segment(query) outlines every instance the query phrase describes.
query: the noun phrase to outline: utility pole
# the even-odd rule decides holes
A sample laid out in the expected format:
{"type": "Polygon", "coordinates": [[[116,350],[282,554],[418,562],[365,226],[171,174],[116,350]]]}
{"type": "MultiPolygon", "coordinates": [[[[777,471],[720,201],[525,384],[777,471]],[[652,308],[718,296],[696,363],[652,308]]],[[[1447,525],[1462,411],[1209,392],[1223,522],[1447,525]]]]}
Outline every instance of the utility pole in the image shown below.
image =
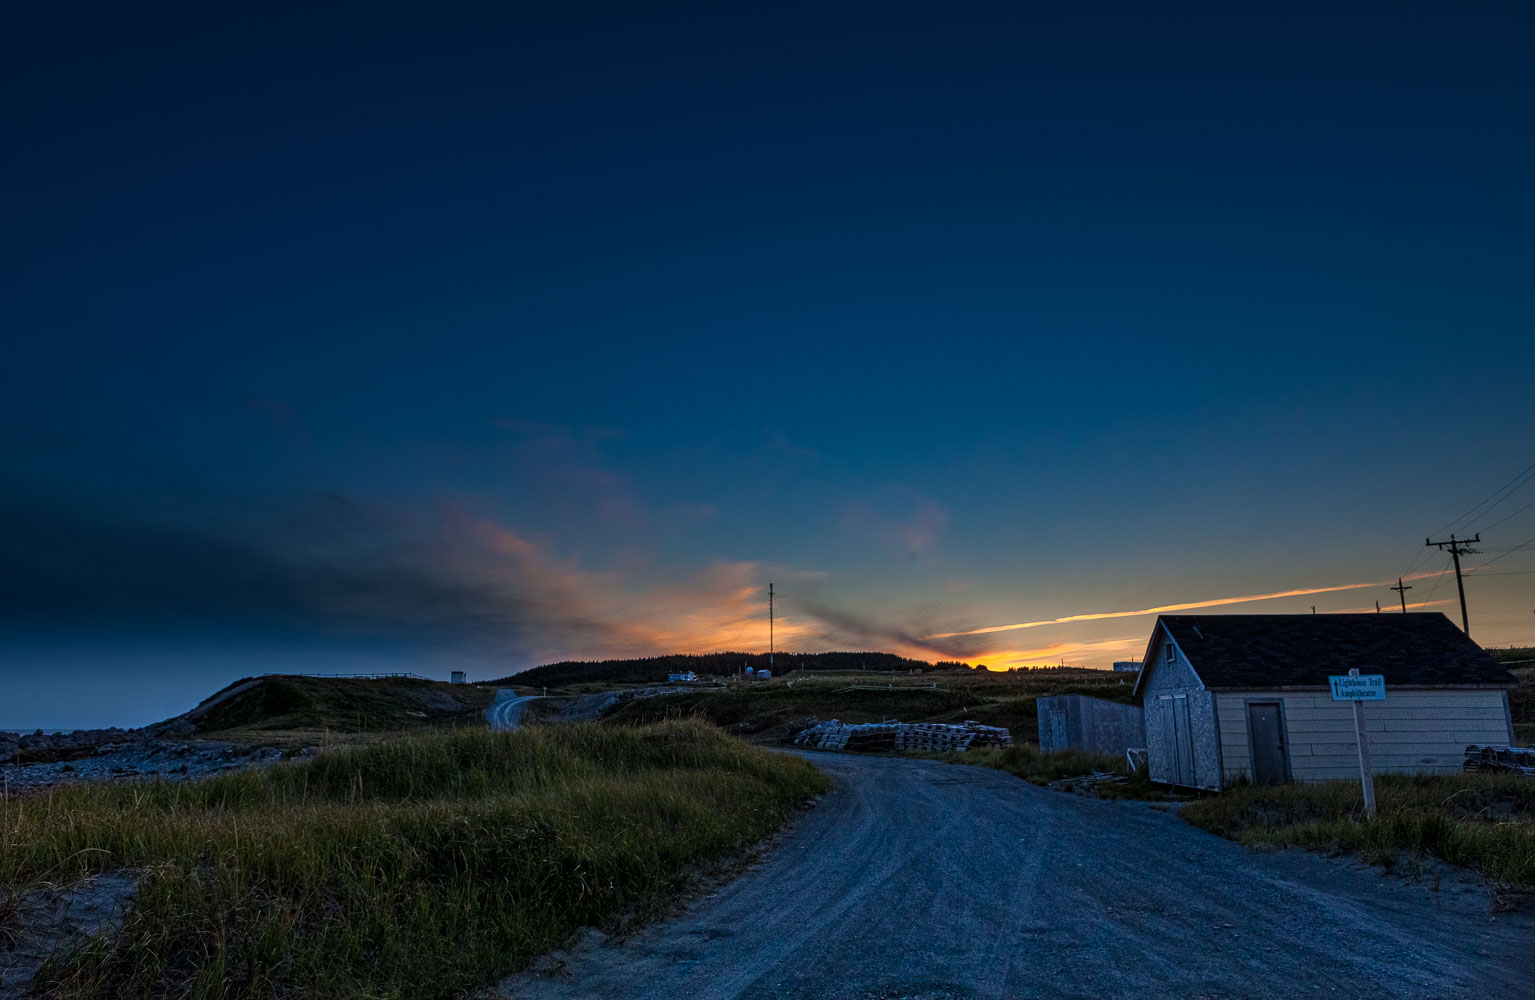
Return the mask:
{"type": "Polygon", "coordinates": [[[1460,563],[1460,555],[1465,554],[1475,554],[1477,550],[1470,548],[1470,543],[1480,543],[1479,531],[1475,538],[1469,540],[1456,538],[1453,532],[1449,541],[1433,542],[1426,538],[1425,543],[1426,547],[1438,547],[1443,551],[1447,545],[1453,557],[1463,621],[1463,630],[1469,637],[1469,624],[1460,563]]]}
{"type": "Polygon", "coordinates": [[[1413,589],[1411,585],[1404,585],[1402,578],[1400,576],[1396,587],[1387,588],[1399,593],[1402,607],[1402,612],[1406,613],[1407,610],[1405,602],[1405,590],[1409,589],[1413,589]]]}
{"type": "Polygon", "coordinates": [[[769,592],[770,610],[770,670],[772,670],[774,663],[774,585],[770,582],[769,592]]]}
{"type": "Polygon", "coordinates": [[[1378,598],[1375,602],[1378,615],[1382,610],[1378,598]]]}

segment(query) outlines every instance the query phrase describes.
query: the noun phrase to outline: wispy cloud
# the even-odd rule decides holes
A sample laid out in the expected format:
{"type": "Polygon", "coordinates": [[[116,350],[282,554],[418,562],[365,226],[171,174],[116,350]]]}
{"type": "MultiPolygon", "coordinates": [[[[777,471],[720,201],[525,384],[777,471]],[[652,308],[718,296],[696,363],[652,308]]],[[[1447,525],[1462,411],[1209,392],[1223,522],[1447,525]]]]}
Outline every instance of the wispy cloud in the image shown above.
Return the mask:
{"type": "MultiPolygon", "coordinates": [[[[1262,594],[1207,599],[1198,601],[1171,604],[1136,610],[1085,613],[1054,618],[951,632],[936,633],[923,637],[929,640],[936,640],[1098,620],[1137,617],[1214,607],[1361,589],[1387,586],[1393,581],[1379,581],[1286,590],[1262,594]]],[[[1424,579],[1442,575],[1445,570],[1414,574],[1404,579],[1424,579]]]]}
{"type": "Polygon", "coordinates": [[[820,452],[815,449],[792,441],[780,431],[765,431],[765,439],[769,450],[797,459],[810,462],[818,462],[821,457],[820,452]]]}
{"type": "MultiPolygon", "coordinates": [[[[0,551],[12,571],[0,579],[0,620],[55,625],[115,625],[163,631],[192,630],[227,632],[338,631],[427,638],[517,667],[553,659],[631,656],[724,650],[765,651],[769,645],[766,569],[751,561],[717,561],[665,577],[624,567],[587,567],[547,539],[525,534],[453,503],[396,507],[332,494],[309,494],[264,503],[244,502],[188,520],[133,519],[59,503],[9,504],[0,513],[0,551]]],[[[781,616],[773,633],[779,645],[817,642],[823,630],[811,620],[781,616]]]]}
{"type": "MultiPolygon", "coordinates": [[[[1440,599],[1435,601],[1407,602],[1406,609],[1410,611],[1420,610],[1429,607],[1445,605],[1453,603],[1453,599],[1440,599]]],[[[1341,609],[1329,609],[1329,613],[1369,613],[1378,610],[1373,606],[1366,606],[1341,609]]],[[[1382,613],[1401,612],[1402,608],[1399,602],[1395,604],[1382,603],[1382,613]]]]}
{"type": "Polygon", "coordinates": [[[933,547],[945,533],[949,519],[948,512],[936,502],[910,489],[894,488],[883,492],[874,499],[858,501],[849,506],[843,519],[845,526],[913,558],[933,547]]]}

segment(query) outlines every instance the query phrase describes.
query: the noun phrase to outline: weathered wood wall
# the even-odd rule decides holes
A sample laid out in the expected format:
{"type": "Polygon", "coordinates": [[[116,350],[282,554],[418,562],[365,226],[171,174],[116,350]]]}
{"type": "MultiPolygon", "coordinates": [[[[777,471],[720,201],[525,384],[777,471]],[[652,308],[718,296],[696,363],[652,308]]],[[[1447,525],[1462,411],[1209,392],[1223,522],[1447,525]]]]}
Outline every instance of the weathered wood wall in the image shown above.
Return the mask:
{"type": "MultiPolygon", "coordinates": [[[[1452,773],[1461,771],[1467,744],[1509,744],[1512,738],[1505,692],[1500,690],[1456,689],[1418,690],[1388,690],[1386,701],[1362,703],[1374,773],[1452,773]]],[[[1333,701],[1328,691],[1244,691],[1215,694],[1221,754],[1225,779],[1252,777],[1247,708],[1249,702],[1280,702],[1291,776],[1296,780],[1315,781],[1359,777],[1359,767],[1351,703],[1333,701]]]]}

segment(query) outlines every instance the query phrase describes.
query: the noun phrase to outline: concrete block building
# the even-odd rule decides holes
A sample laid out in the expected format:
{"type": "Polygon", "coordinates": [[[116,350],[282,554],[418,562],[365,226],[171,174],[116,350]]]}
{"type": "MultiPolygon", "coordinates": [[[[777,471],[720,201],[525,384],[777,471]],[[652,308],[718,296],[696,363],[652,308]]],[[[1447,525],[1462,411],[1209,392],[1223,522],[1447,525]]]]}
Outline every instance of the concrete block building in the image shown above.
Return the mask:
{"type": "Polygon", "coordinates": [[[1365,728],[1375,772],[1448,773],[1461,771],[1467,744],[1509,745],[1514,738],[1506,691],[1517,686],[1516,679],[1440,613],[1391,614],[1161,616],[1154,627],[1135,690],[1143,699],[1150,776],[1157,782],[1215,790],[1236,779],[1269,783],[1357,778],[1359,771],[1352,705],[1331,700],[1328,676],[1347,674],[1350,668],[1385,676],[1386,700],[1364,703],[1365,728]]]}

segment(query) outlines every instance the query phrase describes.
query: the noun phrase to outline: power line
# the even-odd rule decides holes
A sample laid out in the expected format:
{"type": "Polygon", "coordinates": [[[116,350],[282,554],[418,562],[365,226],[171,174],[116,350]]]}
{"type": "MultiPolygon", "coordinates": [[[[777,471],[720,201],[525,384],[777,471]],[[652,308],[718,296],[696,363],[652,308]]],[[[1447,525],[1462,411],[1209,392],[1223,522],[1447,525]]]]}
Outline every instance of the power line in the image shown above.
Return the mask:
{"type": "Polygon", "coordinates": [[[1439,529],[1435,533],[1440,533],[1460,524],[1479,512],[1482,508],[1501,494],[1513,487],[1528,476],[1535,472],[1535,462],[1524,469],[1506,484],[1495,491],[1464,514],[1439,529]]]}
{"type": "Polygon", "coordinates": [[[1532,537],[1517,545],[1511,547],[1506,551],[1478,567],[1475,569],[1480,569],[1493,564],[1499,561],[1509,555],[1521,550],[1535,542],[1535,536],[1532,537]]]}
{"type": "Polygon", "coordinates": [[[1496,522],[1486,527],[1486,531],[1502,524],[1506,521],[1528,509],[1535,506],[1535,500],[1533,500],[1496,522]]]}
{"type": "MultiPolygon", "coordinates": [[[[1463,514],[1442,526],[1433,533],[1441,533],[1454,527],[1479,512],[1486,513],[1481,509],[1496,499],[1494,506],[1506,497],[1499,497],[1507,491],[1512,492],[1511,488],[1517,489],[1535,473],[1535,463],[1531,463],[1501,487],[1494,491],[1463,514]]],[[[1419,549],[1406,570],[1400,575],[1404,577],[1411,574],[1425,555],[1425,550],[1419,549]]]]}
{"type": "Polygon", "coordinates": [[[1425,602],[1426,604],[1431,603],[1440,586],[1446,578],[1444,571],[1442,569],[1436,576],[1435,582],[1425,602]]]}

